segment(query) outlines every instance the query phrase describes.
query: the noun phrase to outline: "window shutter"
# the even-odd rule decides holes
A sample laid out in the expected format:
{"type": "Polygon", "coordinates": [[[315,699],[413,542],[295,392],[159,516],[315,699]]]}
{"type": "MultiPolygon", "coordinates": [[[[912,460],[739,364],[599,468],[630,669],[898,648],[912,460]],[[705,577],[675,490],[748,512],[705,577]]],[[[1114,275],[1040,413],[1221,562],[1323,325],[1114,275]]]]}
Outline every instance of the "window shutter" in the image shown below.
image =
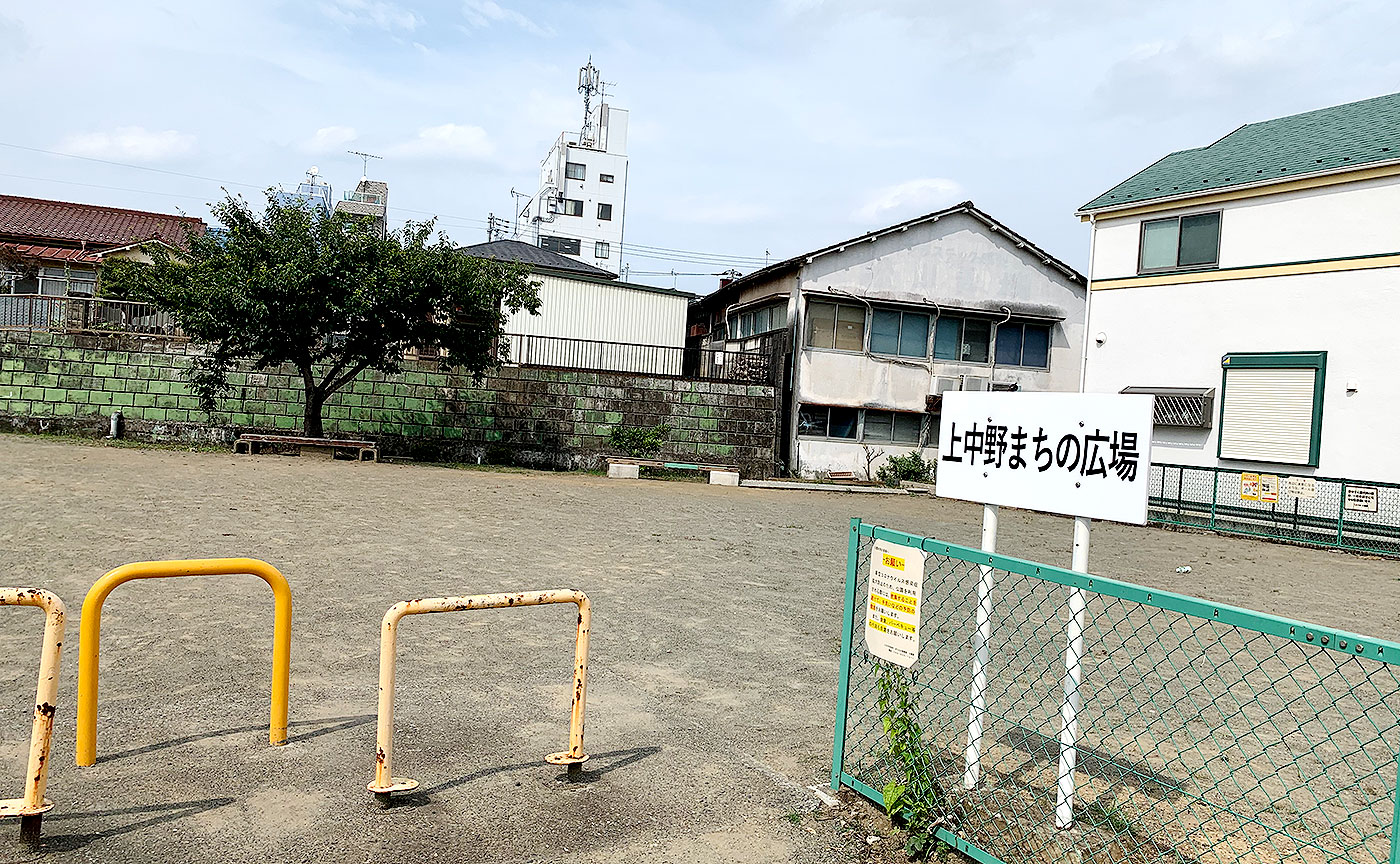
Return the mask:
{"type": "Polygon", "coordinates": [[[1263,368],[1237,367],[1226,370],[1219,454],[1220,458],[1311,465],[1314,412],[1314,398],[1319,370],[1312,368],[1263,368]]]}

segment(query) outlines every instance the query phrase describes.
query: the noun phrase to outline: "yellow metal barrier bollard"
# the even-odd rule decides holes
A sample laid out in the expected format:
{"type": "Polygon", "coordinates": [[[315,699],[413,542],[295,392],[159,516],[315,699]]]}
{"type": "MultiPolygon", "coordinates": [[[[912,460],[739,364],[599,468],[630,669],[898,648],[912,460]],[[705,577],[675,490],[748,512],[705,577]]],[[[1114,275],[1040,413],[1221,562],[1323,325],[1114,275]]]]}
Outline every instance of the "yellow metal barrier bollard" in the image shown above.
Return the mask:
{"type": "Polygon", "coordinates": [[[547,755],[544,760],[551,764],[566,765],[570,774],[576,774],[587,759],[583,745],[586,698],[588,641],[591,624],[591,603],[583,592],[570,590],[543,591],[420,599],[398,603],[389,609],[382,621],[376,764],[375,780],[367,787],[383,803],[389,803],[390,793],[415,789],[419,784],[415,779],[392,777],[394,678],[397,626],[404,616],[416,614],[527,606],[560,603],[576,603],[578,610],[569,746],[568,750],[547,755]]]}
{"type": "Polygon", "coordinates": [[[24,784],[24,795],[20,798],[0,800],[0,817],[19,817],[21,821],[21,839],[31,842],[38,842],[43,814],[53,807],[53,802],[45,797],[49,750],[55,715],[61,650],[65,626],[65,606],[59,597],[45,590],[33,588],[0,588],[0,605],[36,606],[44,610],[46,614],[37,690],[31,731],[30,748],[24,784]]]}
{"type": "Polygon", "coordinates": [[[108,572],[93,585],[83,603],[80,628],[76,763],[80,767],[92,766],[96,760],[96,718],[101,610],[104,600],[117,586],[132,580],[200,575],[226,575],[251,574],[263,579],[272,588],[275,600],[271,702],[269,740],[272,745],[285,745],[287,736],[291,617],[291,593],[285,578],[274,566],[260,560],[248,558],[215,558],[131,563],[108,572]]]}

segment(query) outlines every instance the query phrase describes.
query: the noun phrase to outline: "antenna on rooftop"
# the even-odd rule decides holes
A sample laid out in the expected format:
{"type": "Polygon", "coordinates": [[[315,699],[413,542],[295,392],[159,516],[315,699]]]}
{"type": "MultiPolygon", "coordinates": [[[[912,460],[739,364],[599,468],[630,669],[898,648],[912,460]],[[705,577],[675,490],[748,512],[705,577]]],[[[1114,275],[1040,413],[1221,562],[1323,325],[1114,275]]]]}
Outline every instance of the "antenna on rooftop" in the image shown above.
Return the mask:
{"type": "Polygon", "coordinates": [[[362,179],[368,179],[367,174],[367,163],[369,159],[381,159],[384,157],[360,151],[348,150],[347,153],[358,156],[362,159],[362,179]]]}
{"type": "Polygon", "coordinates": [[[580,136],[580,144],[586,147],[593,147],[597,145],[598,125],[593,115],[592,100],[595,95],[602,96],[604,86],[600,71],[591,63],[591,54],[587,64],[580,68],[578,90],[584,97],[584,121],[580,136]]]}

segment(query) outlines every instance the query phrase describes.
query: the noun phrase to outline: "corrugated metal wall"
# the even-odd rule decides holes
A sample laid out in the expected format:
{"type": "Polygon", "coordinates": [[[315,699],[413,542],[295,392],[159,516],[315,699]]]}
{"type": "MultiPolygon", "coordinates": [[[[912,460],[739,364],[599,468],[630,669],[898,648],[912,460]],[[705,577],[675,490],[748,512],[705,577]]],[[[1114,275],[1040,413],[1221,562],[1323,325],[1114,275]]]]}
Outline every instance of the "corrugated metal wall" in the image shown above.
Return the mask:
{"type": "Polygon", "coordinates": [[[687,299],[682,296],[577,280],[551,275],[538,274],[533,278],[542,283],[539,289],[541,302],[540,315],[521,312],[511,316],[506,327],[508,333],[639,344],[684,347],[687,299]]]}

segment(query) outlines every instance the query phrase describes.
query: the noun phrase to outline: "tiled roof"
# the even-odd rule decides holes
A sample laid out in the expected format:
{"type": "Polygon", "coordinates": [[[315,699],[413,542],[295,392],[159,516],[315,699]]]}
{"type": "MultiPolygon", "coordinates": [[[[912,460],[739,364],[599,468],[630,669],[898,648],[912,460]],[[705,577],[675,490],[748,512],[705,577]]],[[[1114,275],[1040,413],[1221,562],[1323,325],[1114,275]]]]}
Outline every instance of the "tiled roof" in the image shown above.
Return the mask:
{"type": "Polygon", "coordinates": [[[617,275],[607,270],[589,265],[560,254],[526,243],[514,240],[498,240],[459,248],[458,251],[473,257],[516,262],[530,266],[581,274],[604,279],[616,279],[617,275]]]}
{"type": "Polygon", "coordinates": [[[1191,194],[1290,179],[1298,176],[1400,160],[1400,93],[1383,96],[1243,126],[1209,146],[1172,153],[1079,208],[1081,212],[1191,194]]]}
{"type": "Polygon", "coordinates": [[[0,249],[23,259],[37,260],[46,263],[61,263],[96,265],[100,260],[99,255],[94,252],[71,247],[62,247],[28,244],[0,243],[0,249]]]}
{"type": "Polygon", "coordinates": [[[198,218],[85,204],[0,195],[0,236],[16,240],[85,242],[98,247],[118,246],[151,239],[159,239],[173,246],[183,246],[186,230],[202,234],[206,225],[198,218]]]}

